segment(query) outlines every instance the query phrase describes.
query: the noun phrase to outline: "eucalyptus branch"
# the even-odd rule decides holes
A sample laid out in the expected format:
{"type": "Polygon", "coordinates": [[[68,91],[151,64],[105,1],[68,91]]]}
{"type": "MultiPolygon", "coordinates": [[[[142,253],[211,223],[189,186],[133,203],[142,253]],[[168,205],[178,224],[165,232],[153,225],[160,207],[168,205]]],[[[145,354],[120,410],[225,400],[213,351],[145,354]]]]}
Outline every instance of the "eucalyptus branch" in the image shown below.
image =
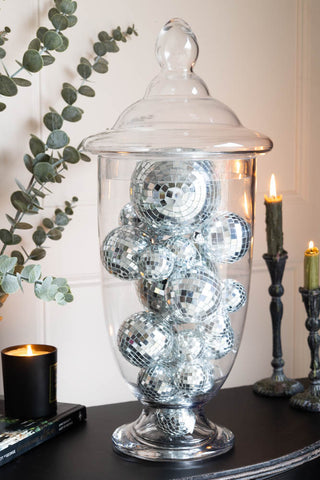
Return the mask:
{"type": "MultiPolygon", "coordinates": [[[[62,32],[69,28],[74,26],[77,22],[77,18],[74,14],[77,8],[77,2],[70,0],[54,0],[55,6],[49,10],[48,15],[50,21],[54,28],[49,29],[43,26],[39,27],[36,33],[36,37],[29,44],[28,48],[25,52],[21,61],[16,61],[20,68],[10,75],[3,62],[2,64],[6,75],[0,74],[0,95],[8,97],[15,96],[18,92],[18,86],[22,87],[31,86],[31,81],[24,78],[16,77],[20,72],[25,70],[30,73],[37,73],[45,66],[52,64],[56,60],[51,51],[62,52],[68,48],[69,40],[62,32]]],[[[10,32],[10,28],[6,27],[0,34],[0,46],[2,46],[7,39],[6,34],[10,32]]],[[[0,58],[2,61],[6,54],[4,48],[0,47],[0,58]]],[[[0,112],[6,108],[6,104],[0,101],[0,112]]]]}

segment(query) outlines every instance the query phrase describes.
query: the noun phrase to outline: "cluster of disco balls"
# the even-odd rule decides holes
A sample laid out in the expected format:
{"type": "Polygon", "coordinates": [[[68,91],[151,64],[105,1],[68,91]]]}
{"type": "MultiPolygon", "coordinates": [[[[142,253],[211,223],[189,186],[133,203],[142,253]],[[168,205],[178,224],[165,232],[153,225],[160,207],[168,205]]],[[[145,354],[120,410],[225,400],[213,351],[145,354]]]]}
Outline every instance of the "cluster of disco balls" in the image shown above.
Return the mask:
{"type": "Polygon", "coordinates": [[[140,368],[137,383],[141,396],[151,404],[162,405],[156,412],[157,425],[161,431],[174,436],[193,432],[195,420],[191,409],[175,407],[192,405],[196,397],[207,394],[213,387],[217,378],[213,362],[227,355],[234,347],[234,335],[229,315],[244,306],[246,302],[246,290],[237,280],[219,278],[217,265],[221,263],[232,263],[241,259],[249,249],[251,230],[249,224],[237,214],[219,210],[221,195],[221,184],[212,162],[188,160],[184,161],[169,160],[164,161],[142,161],[138,163],[132,175],[130,188],[131,202],[125,205],[120,212],[120,226],[109,233],[102,244],[102,261],[107,271],[119,278],[136,281],[138,296],[145,310],[133,314],[123,322],[118,332],[118,347],[121,353],[131,364],[140,368]]]}

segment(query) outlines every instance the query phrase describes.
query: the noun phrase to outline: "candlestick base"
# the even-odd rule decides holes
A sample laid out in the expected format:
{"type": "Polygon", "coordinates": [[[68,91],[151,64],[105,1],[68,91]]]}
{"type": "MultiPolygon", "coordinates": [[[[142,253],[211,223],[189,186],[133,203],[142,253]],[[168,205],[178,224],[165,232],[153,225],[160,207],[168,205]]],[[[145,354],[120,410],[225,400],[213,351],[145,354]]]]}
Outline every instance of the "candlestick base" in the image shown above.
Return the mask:
{"type": "Polygon", "coordinates": [[[302,384],[295,379],[291,379],[287,377],[283,374],[273,374],[270,378],[266,378],[256,382],[253,386],[253,391],[257,394],[262,396],[275,397],[290,397],[299,393],[299,392],[303,392],[304,388],[302,384]]]}
{"type": "Polygon", "coordinates": [[[309,388],[302,393],[298,393],[291,398],[289,403],[292,407],[312,412],[320,412],[320,389],[319,385],[315,386],[310,384],[309,388]]]}

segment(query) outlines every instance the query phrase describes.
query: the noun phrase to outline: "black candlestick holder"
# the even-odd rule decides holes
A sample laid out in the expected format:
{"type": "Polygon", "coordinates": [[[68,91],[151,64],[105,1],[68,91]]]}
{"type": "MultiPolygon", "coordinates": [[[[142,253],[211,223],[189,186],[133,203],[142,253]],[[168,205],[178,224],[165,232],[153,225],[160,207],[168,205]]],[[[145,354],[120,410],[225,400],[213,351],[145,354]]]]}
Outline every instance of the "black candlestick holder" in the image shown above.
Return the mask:
{"type": "Polygon", "coordinates": [[[320,378],[319,353],[320,337],[318,333],[320,326],[319,314],[320,308],[320,288],[310,290],[300,287],[299,292],[301,293],[302,297],[308,317],[305,323],[306,327],[309,332],[308,339],[308,343],[311,353],[311,360],[309,377],[309,386],[303,393],[299,393],[293,396],[290,400],[290,405],[297,408],[314,412],[320,412],[320,378]]]}
{"type": "Polygon", "coordinates": [[[271,377],[260,380],[253,385],[254,392],[260,395],[272,397],[289,397],[304,390],[301,383],[293,379],[288,378],[284,373],[283,368],[285,363],[282,357],[281,334],[281,323],[283,312],[283,305],[281,299],[284,289],[281,283],[288,254],[284,251],[282,254],[276,257],[264,253],[263,258],[267,265],[270,275],[272,283],[268,290],[271,297],[270,310],[272,322],[273,342],[273,359],[271,362],[273,369],[273,373],[271,377]]]}

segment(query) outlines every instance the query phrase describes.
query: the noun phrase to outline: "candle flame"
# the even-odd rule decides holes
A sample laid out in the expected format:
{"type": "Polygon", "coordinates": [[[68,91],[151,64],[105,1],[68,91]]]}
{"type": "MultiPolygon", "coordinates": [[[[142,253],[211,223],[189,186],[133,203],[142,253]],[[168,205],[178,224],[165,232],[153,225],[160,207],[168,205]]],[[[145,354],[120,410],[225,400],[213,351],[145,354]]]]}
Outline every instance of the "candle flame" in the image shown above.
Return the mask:
{"type": "Polygon", "coordinates": [[[276,186],[275,175],[273,174],[271,175],[270,184],[270,197],[275,197],[277,196],[276,191],[276,186]]]}
{"type": "Polygon", "coordinates": [[[309,243],[309,249],[313,249],[314,247],[314,243],[315,242],[311,241],[309,243]]]}
{"type": "Polygon", "coordinates": [[[33,356],[33,351],[31,345],[27,345],[27,356],[33,356]]]}

